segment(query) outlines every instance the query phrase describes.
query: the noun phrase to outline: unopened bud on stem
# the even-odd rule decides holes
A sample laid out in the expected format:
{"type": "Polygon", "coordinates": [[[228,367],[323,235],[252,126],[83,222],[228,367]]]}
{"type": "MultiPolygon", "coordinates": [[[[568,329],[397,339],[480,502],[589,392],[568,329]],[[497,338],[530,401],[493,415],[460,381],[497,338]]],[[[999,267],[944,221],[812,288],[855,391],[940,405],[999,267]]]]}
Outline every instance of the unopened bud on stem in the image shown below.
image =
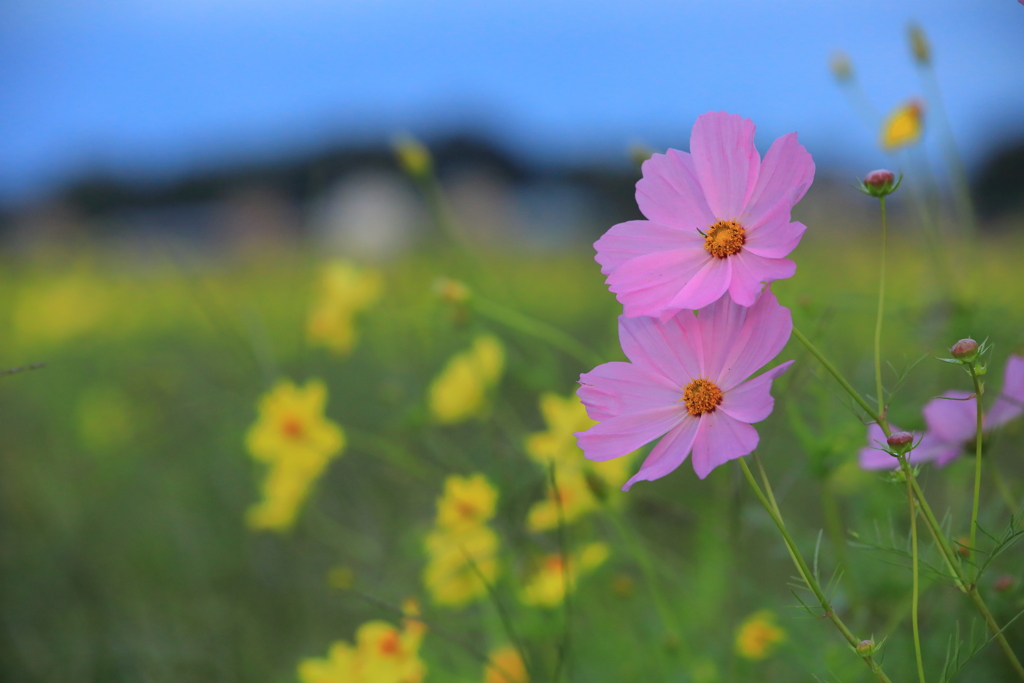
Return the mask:
{"type": "Polygon", "coordinates": [[[876,649],[874,641],[867,639],[860,642],[855,648],[858,655],[865,657],[872,656],[876,649]]]}
{"type": "Polygon", "coordinates": [[[912,448],[914,441],[913,433],[900,431],[892,433],[887,439],[887,444],[892,451],[900,455],[904,455],[912,448]]]}
{"type": "Polygon", "coordinates": [[[853,79],[853,71],[852,64],[847,54],[843,51],[837,50],[831,56],[829,65],[834,77],[839,83],[844,83],[853,79]]]}
{"type": "Polygon", "coordinates": [[[973,362],[978,357],[979,343],[972,339],[968,338],[958,341],[950,350],[951,355],[958,360],[967,363],[973,362]]]}
{"type": "Polygon", "coordinates": [[[893,172],[884,169],[880,169],[868,173],[860,183],[858,188],[865,194],[879,198],[883,198],[892,193],[898,188],[902,181],[902,175],[897,178],[893,172]]]}
{"type": "Polygon", "coordinates": [[[913,55],[916,61],[920,64],[926,65],[930,63],[931,59],[931,47],[921,27],[916,24],[911,24],[908,28],[908,35],[910,42],[913,55]]]}

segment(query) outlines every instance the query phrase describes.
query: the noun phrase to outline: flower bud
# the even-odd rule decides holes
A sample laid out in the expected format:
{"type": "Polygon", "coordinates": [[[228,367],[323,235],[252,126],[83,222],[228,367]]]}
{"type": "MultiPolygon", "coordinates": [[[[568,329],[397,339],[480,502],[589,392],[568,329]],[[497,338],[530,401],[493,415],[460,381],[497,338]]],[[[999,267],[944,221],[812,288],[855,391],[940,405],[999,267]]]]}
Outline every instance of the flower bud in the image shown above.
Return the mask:
{"type": "Polygon", "coordinates": [[[460,281],[443,277],[439,277],[434,281],[433,286],[434,293],[443,301],[448,303],[459,304],[465,303],[471,296],[470,290],[465,284],[460,281]]]}
{"type": "Polygon", "coordinates": [[[858,655],[862,657],[867,657],[873,655],[876,649],[874,641],[867,639],[860,642],[855,648],[858,655]]]}
{"type": "Polygon", "coordinates": [[[864,193],[870,196],[881,198],[890,194],[896,190],[902,181],[902,175],[897,179],[894,173],[888,170],[883,169],[880,169],[869,172],[860,183],[859,189],[864,193]]]}
{"type": "Polygon", "coordinates": [[[951,355],[958,360],[967,363],[973,362],[978,357],[979,343],[972,339],[968,338],[958,341],[950,350],[951,355]]]}
{"type": "Polygon", "coordinates": [[[853,73],[852,64],[847,54],[842,51],[834,51],[829,62],[830,69],[838,82],[843,83],[853,79],[853,73]]]}
{"type": "Polygon", "coordinates": [[[1007,574],[1003,574],[996,578],[993,584],[994,589],[999,592],[1004,592],[1010,590],[1015,585],[1015,579],[1013,575],[1007,574]]]}
{"type": "Polygon", "coordinates": [[[414,178],[423,178],[430,175],[433,170],[433,161],[429,151],[422,143],[412,137],[404,136],[398,138],[394,141],[393,146],[399,164],[403,171],[414,178]]]}
{"type": "Polygon", "coordinates": [[[887,439],[887,444],[893,452],[903,455],[909,451],[913,445],[914,441],[914,437],[911,432],[893,432],[887,439]]]}
{"type": "Polygon", "coordinates": [[[968,557],[971,551],[970,548],[970,540],[967,536],[962,536],[956,539],[957,551],[962,557],[968,557]]]}
{"type": "Polygon", "coordinates": [[[910,41],[912,53],[915,59],[919,64],[926,65],[930,63],[931,59],[931,47],[921,27],[916,24],[911,24],[908,28],[908,36],[910,41]]]}

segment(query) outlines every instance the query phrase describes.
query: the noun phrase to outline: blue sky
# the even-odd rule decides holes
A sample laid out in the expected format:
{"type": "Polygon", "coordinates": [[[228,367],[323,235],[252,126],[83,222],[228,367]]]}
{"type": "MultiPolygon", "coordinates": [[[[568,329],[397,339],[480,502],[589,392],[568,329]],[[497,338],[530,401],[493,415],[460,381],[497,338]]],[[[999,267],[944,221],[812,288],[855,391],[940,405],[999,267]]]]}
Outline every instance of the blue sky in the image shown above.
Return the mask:
{"type": "Polygon", "coordinates": [[[322,144],[384,140],[397,130],[427,136],[468,127],[486,134],[542,164],[619,159],[629,142],[685,148],[693,118],[704,111],[722,109],[754,118],[763,150],[775,136],[795,129],[820,163],[856,173],[887,162],[848,105],[827,70],[828,55],[838,47],[848,51],[870,97],[884,109],[922,91],[906,47],[905,24],[918,19],[930,36],[950,118],[969,163],[978,161],[1003,139],[1024,136],[1024,8],[1015,0],[938,1],[684,0],[613,1],[461,0],[175,0],[94,0],[88,3],[47,0],[0,1],[0,202],[11,203],[43,195],[75,175],[96,168],[131,177],[160,179],[232,160],[301,153],[322,144]]]}

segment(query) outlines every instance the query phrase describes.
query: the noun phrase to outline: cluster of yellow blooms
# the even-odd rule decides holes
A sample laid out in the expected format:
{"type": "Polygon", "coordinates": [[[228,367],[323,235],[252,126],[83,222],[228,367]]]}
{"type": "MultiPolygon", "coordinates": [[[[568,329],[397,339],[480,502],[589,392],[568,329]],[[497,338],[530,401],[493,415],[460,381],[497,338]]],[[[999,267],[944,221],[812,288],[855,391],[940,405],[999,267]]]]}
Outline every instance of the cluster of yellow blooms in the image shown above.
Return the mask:
{"type": "Polygon", "coordinates": [[[381,296],[383,281],[379,272],[369,269],[360,269],[343,262],[334,262],[325,266],[322,272],[319,285],[319,294],[309,314],[307,322],[307,338],[311,344],[325,346],[335,353],[341,355],[350,353],[357,340],[354,319],[356,314],[377,302],[381,296]]]}
{"type": "Polygon", "coordinates": [[[423,623],[412,616],[405,619],[401,630],[384,621],[373,621],[365,623],[358,629],[354,645],[341,641],[332,644],[327,657],[303,660],[298,667],[299,679],[304,683],[421,683],[426,673],[426,668],[419,655],[419,648],[426,629],[423,623]]]}
{"type": "Polygon", "coordinates": [[[434,528],[425,538],[425,548],[429,557],[423,576],[424,583],[436,604],[454,607],[460,607],[487,595],[487,585],[493,582],[499,571],[497,552],[499,543],[497,535],[486,523],[494,516],[498,492],[481,473],[468,477],[453,475],[446,478],[444,494],[437,500],[437,513],[434,528]]]}
{"type": "Polygon", "coordinates": [[[786,637],[785,631],[775,623],[775,616],[770,610],[761,610],[750,615],[737,629],[735,641],[735,649],[737,654],[743,658],[756,661],[768,658],[773,653],[775,646],[785,641],[786,637]]]}
{"type": "Polygon", "coordinates": [[[631,465],[631,458],[618,458],[603,462],[588,461],[576,444],[574,433],[588,429],[596,423],[587,416],[586,409],[575,394],[565,398],[552,393],[546,393],[540,397],[540,411],[549,429],[528,435],[524,446],[528,455],[547,470],[554,464],[556,487],[548,489],[548,498],[534,504],[529,511],[527,521],[528,528],[535,532],[555,529],[559,523],[559,507],[566,523],[571,523],[599,508],[604,497],[613,502],[619,499],[619,489],[628,478],[631,465]]]}
{"type": "Polygon", "coordinates": [[[488,407],[487,396],[490,389],[497,385],[503,373],[505,358],[504,348],[500,340],[491,334],[476,336],[471,347],[465,351],[455,354],[429,387],[428,401],[432,419],[441,424],[457,424],[470,418],[485,415],[488,407]]]}
{"type": "Polygon", "coordinates": [[[302,389],[289,381],[281,381],[261,398],[258,408],[259,417],[247,434],[247,447],[253,458],[270,466],[262,485],[263,500],[248,511],[247,521],[251,528],[285,531],[293,525],[299,509],[308,495],[310,487],[322,473],[330,461],[339,455],[345,444],[344,432],[323,415],[327,397],[326,387],[321,381],[311,380],[302,389]]]}

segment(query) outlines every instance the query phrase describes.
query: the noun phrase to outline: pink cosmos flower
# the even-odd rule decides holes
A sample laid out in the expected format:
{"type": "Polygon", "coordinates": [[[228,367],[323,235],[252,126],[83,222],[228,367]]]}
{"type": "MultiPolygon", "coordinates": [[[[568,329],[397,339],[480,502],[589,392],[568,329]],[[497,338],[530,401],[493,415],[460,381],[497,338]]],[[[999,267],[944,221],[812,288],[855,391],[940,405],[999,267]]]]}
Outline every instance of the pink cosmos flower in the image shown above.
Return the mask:
{"type": "MultiPolygon", "coordinates": [[[[970,392],[946,391],[940,398],[933,399],[922,409],[928,431],[922,435],[914,433],[921,443],[911,452],[910,462],[915,465],[933,461],[939,467],[945,466],[965,450],[973,451],[976,432],[976,400],[970,392]]],[[[983,419],[983,432],[987,432],[1020,417],[1024,412],[1024,357],[1010,356],[1004,372],[1004,382],[1002,391],[983,419]]],[[[899,466],[897,460],[884,451],[885,437],[880,427],[873,423],[868,429],[868,446],[859,451],[860,466],[864,469],[893,469],[899,466]]]]}
{"type": "Polygon", "coordinates": [[[619,317],[620,344],[630,362],[610,362],[580,376],[579,395],[590,417],[600,423],[575,435],[588,460],[603,461],[623,456],[663,435],[636,475],[627,481],[622,490],[628,490],[636,481],[659,479],[678,467],[693,450],[693,469],[702,480],[718,465],[750,453],[758,444],[759,435],[751,424],[764,420],[773,410],[774,400],[770,394],[772,380],[788,370],[791,360],[747,382],[748,377],[781,352],[793,330],[790,311],[781,305],[769,288],[748,309],[725,297],[696,313],[687,310],[664,322],[650,317],[619,317]]]}
{"type": "Polygon", "coordinates": [[[595,243],[596,259],[628,317],[653,316],[665,321],[681,310],[696,310],[716,301],[727,292],[738,305],[752,306],[764,283],[793,276],[796,263],[785,258],[798,244],[807,226],[789,220],[792,207],[803,197],[813,180],[815,165],[794,132],[776,139],[762,161],[754,145],[755,126],[750,120],[721,112],[710,112],[699,117],[691,132],[690,153],[669,149],[665,155],[655,154],[642,165],[643,178],[636,185],[637,204],[646,218],[615,225],[595,243]]]}

